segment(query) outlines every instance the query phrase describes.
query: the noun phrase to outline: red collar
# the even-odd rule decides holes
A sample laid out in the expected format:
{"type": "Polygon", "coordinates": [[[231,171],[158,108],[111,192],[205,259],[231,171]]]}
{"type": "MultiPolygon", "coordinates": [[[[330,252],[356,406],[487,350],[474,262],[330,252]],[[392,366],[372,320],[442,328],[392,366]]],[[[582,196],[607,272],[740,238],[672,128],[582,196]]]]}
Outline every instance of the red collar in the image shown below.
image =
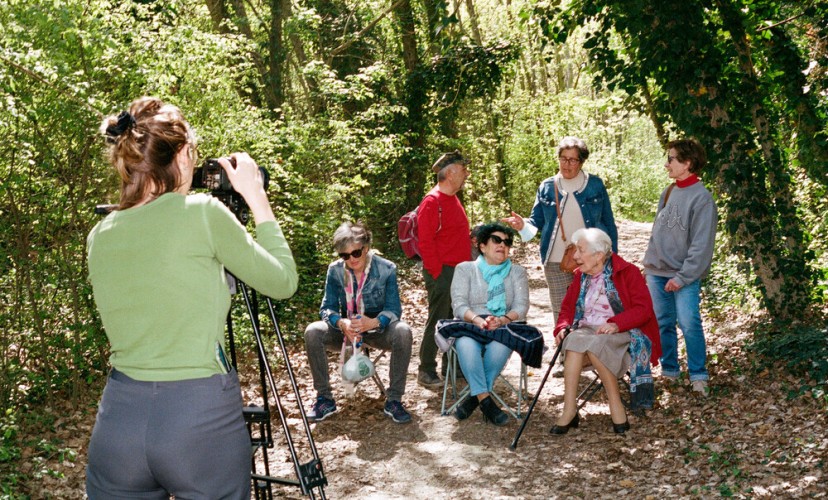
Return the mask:
{"type": "Polygon", "coordinates": [[[690,186],[700,181],[699,177],[692,173],[689,177],[681,181],[676,181],[677,187],[681,188],[685,188],[690,186]]]}

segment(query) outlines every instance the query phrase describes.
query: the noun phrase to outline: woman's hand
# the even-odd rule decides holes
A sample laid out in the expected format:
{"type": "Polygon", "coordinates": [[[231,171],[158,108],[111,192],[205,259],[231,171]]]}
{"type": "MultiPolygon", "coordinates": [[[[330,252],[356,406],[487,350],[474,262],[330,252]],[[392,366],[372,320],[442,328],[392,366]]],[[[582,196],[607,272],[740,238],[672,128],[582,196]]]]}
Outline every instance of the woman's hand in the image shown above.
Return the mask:
{"type": "Polygon", "coordinates": [[[244,199],[252,213],[256,224],[268,221],[276,221],[264,188],[264,180],[255,161],[246,153],[232,153],[230,157],[235,161],[235,168],[227,158],[219,158],[218,162],[223,167],[232,186],[244,199]]]}
{"type": "Polygon", "coordinates": [[[474,315],[469,321],[469,322],[482,329],[488,329],[486,319],[485,319],[478,315],[474,315]]]}
{"type": "Polygon", "coordinates": [[[617,324],[613,323],[605,323],[605,324],[598,326],[595,330],[597,334],[614,334],[619,332],[619,328],[617,324]]]}
{"type": "Polygon", "coordinates": [[[509,321],[503,316],[497,316],[491,315],[486,318],[485,329],[490,330],[494,330],[498,328],[506,325],[509,321]]]}
{"type": "Polygon", "coordinates": [[[348,340],[348,341],[352,343],[359,340],[361,333],[357,329],[353,327],[353,320],[342,318],[337,321],[337,326],[343,333],[348,340]]]}
{"type": "Polygon", "coordinates": [[[379,320],[375,318],[371,318],[363,316],[358,316],[360,317],[350,319],[350,326],[357,334],[361,334],[367,331],[373,330],[379,328],[380,324],[379,320]]]}
{"type": "Polygon", "coordinates": [[[682,286],[676,279],[672,278],[666,283],[664,288],[665,292],[674,292],[679,290],[682,286]]]}
{"type": "Polygon", "coordinates": [[[518,214],[512,211],[510,217],[506,217],[501,219],[501,221],[506,223],[510,225],[514,229],[518,231],[522,230],[524,226],[524,221],[522,217],[518,214]]]}

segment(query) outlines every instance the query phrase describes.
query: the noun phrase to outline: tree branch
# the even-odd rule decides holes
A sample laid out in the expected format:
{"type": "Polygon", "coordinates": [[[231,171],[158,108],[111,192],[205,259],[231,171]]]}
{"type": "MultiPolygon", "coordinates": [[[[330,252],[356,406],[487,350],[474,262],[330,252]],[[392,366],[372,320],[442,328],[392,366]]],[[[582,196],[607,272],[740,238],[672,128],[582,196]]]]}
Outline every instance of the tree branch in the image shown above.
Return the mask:
{"type": "Polygon", "coordinates": [[[767,26],[757,29],[757,32],[759,32],[777,27],[782,25],[793,21],[805,15],[805,13],[802,13],[797,15],[776,23],[772,25],[767,26]]]}
{"type": "Polygon", "coordinates": [[[330,53],[330,59],[340,54],[346,50],[371,29],[393,10],[402,4],[404,0],[398,0],[384,11],[375,19],[364,28],[353,36],[354,37],[337,47],[330,53]]]}
{"type": "Polygon", "coordinates": [[[23,73],[46,86],[55,90],[59,95],[63,95],[72,100],[78,103],[101,118],[105,115],[102,112],[94,108],[82,99],[74,95],[69,87],[65,87],[62,89],[56,87],[43,76],[25,67],[2,55],[0,55],[0,61],[1,61],[23,73]]]}

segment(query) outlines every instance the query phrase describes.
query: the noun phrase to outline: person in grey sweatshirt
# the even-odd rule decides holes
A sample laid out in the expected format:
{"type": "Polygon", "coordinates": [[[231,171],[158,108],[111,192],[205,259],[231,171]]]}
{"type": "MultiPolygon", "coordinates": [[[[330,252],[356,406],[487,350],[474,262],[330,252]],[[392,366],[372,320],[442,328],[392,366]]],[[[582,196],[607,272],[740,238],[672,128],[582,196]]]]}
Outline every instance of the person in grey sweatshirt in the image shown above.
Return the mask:
{"type": "Polygon", "coordinates": [[[717,209],[712,196],[699,179],[698,174],[707,163],[704,149],[695,139],[671,141],[668,145],[666,169],[669,177],[675,181],[662,193],[648,246],[642,264],[658,321],[663,352],[661,357],[662,377],[675,382],[679,376],[677,325],[681,329],[686,346],[689,377],[693,391],[707,396],[709,375],[706,366],[706,344],[700,312],[700,281],[708,274],[712,261],[717,221],[717,209]]]}

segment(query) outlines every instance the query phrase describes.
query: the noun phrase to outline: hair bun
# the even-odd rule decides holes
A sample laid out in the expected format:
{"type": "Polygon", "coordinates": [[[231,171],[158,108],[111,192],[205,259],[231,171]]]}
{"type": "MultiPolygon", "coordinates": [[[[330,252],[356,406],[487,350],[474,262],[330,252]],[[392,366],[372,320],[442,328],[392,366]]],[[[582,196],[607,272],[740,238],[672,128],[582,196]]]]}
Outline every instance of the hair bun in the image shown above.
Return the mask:
{"type": "Polygon", "coordinates": [[[117,122],[106,127],[105,133],[107,137],[107,141],[111,143],[115,142],[116,138],[120,136],[136,124],[134,117],[127,111],[122,111],[117,118],[117,122]]]}

